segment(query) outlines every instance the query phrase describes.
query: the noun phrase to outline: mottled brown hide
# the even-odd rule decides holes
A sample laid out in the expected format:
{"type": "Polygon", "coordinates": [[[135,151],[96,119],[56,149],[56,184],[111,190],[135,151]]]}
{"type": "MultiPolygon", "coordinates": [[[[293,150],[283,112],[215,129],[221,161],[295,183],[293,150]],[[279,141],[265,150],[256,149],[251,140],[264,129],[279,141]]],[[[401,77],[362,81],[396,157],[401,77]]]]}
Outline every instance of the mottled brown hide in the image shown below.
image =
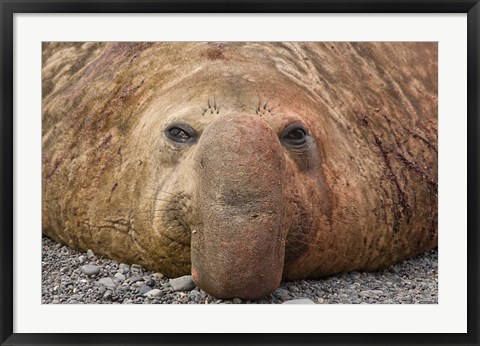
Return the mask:
{"type": "Polygon", "coordinates": [[[192,273],[197,286],[218,297],[257,298],[274,290],[282,279],[314,278],[350,270],[376,270],[437,246],[437,43],[225,43],[43,43],[42,91],[43,233],[76,249],[89,249],[119,261],[137,263],[172,277],[192,273]]]}

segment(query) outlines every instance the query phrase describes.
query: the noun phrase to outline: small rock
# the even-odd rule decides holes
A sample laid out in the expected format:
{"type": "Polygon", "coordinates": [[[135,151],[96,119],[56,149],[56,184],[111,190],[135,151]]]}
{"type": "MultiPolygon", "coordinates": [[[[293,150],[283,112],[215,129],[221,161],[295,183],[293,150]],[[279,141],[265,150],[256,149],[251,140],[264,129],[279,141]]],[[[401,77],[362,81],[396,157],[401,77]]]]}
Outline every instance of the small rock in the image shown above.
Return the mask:
{"type": "Polygon", "coordinates": [[[125,280],[125,276],[124,275],[120,273],[116,273],[114,276],[114,281],[119,282],[123,282],[125,280]]]}
{"type": "Polygon", "coordinates": [[[358,294],[362,297],[373,297],[381,295],[384,295],[384,292],[381,290],[365,290],[367,291],[362,291],[358,294]]]}
{"type": "Polygon", "coordinates": [[[124,263],[122,263],[119,265],[119,269],[123,271],[123,273],[128,273],[130,269],[129,265],[124,263]]]}
{"type": "Polygon", "coordinates": [[[132,264],[130,267],[131,270],[136,272],[140,272],[142,271],[142,267],[140,265],[136,264],[132,264]]]}
{"type": "Polygon", "coordinates": [[[113,280],[111,278],[107,277],[106,278],[102,278],[97,281],[98,284],[107,288],[115,288],[115,284],[113,280]]]}
{"type": "Polygon", "coordinates": [[[81,270],[85,275],[92,276],[96,275],[100,273],[100,267],[93,265],[85,265],[81,267],[81,270]]]}
{"type": "Polygon", "coordinates": [[[85,256],[82,255],[78,257],[78,260],[80,264],[83,264],[84,263],[86,259],[85,256]]]}
{"type": "Polygon", "coordinates": [[[242,299],[238,298],[233,298],[234,305],[235,304],[241,304],[242,303],[242,299]]]}
{"type": "Polygon", "coordinates": [[[87,258],[90,259],[91,259],[95,256],[92,250],[90,249],[88,249],[87,252],[87,258]]]}
{"type": "Polygon", "coordinates": [[[164,279],[164,275],[160,273],[156,272],[158,273],[154,273],[153,276],[156,281],[157,279],[157,281],[162,279],[163,277],[164,279]]]}
{"type": "Polygon", "coordinates": [[[191,297],[201,296],[200,292],[196,289],[193,289],[189,294],[190,298],[191,297]]]}
{"type": "Polygon", "coordinates": [[[397,276],[393,278],[393,280],[395,284],[403,284],[403,281],[401,277],[397,276]]]}
{"type": "Polygon", "coordinates": [[[309,299],[305,298],[301,298],[303,299],[299,299],[289,300],[282,303],[283,304],[315,304],[314,302],[309,299]]]}
{"type": "Polygon", "coordinates": [[[143,295],[148,292],[152,290],[151,287],[147,286],[148,285],[144,285],[138,288],[138,293],[141,295],[143,295]]]}
{"type": "Polygon", "coordinates": [[[146,285],[150,287],[154,287],[155,283],[155,280],[151,278],[149,278],[145,283],[146,285]]]}
{"type": "Polygon", "coordinates": [[[55,299],[53,301],[52,299],[52,304],[58,304],[61,302],[59,300],[55,299]]]}
{"type": "Polygon", "coordinates": [[[192,275],[186,275],[184,276],[168,280],[172,288],[176,291],[187,291],[191,290],[195,288],[195,284],[192,279],[192,275]]]}
{"type": "Polygon", "coordinates": [[[323,304],[324,303],[324,299],[322,298],[318,298],[317,301],[318,304],[323,304]]]}
{"type": "Polygon", "coordinates": [[[273,296],[280,299],[284,301],[284,300],[288,300],[290,297],[290,295],[288,291],[284,289],[280,288],[278,288],[273,292],[273,296]]]}
{"type": "Polygon", "coordinates": [[[134,276],[129,279],[130,284],[136,283],[136,282],[144,280],[143,279],[143,277],[141,276],[134,276]]]}
{"type": "Polygon", "coordinates": [[[398,274],[402,271],[396,266],[393,266],[389,268],[390,272],[397,274],[398,274]]]}
{"type": "Polygon", "coordinates": [[[132,285],[132,286],[137,287],[137,288],[142,286],[146,284],[145,283],[144,281],[138,281],[133,284],[132,285]]]}
{"type": "Polygon", "coordinates": [[[104,299],[106,300],[110,300],[112,297],[112,291],[108,290],[107,290],[103,296],[104,299]]]}
{"type": "Polygon", "coordinates": [[[163,293],[160,289],[152,289],[154,290],[150,290],[144,293],[143,295],[149,298],[155,298],[160,296],[164,294],[163,293]]]}

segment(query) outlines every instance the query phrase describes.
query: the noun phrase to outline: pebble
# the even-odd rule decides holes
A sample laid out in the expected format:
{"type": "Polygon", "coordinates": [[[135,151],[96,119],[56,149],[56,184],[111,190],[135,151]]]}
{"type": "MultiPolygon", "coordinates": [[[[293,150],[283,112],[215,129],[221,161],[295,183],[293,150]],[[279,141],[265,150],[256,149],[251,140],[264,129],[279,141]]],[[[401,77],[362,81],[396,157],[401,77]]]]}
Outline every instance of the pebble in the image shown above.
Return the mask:
{"type": "Polygon", "coordinates": [[[184,276],[168,280],[172,288],[176,291],[187,291],[191,290],[195,287],[195,283],[194,283],[191,275],[186,275],[184,276]]]}
{"type": "Polygon", "coordinates": [[[93,265],[85,265],[81,267],[81,270],[85,275],[92,276],[96,275],[100,273],[100,267],[93,265]]]}
{"type": "Polygon", "coordinates": [[[122,263],[119,265],[119,269],[123,271],[123,273],[128,273],[130,269],[129,265],[124,263],[122,263]]]}
{"type": "Polygon", "coordinates": [[[116,273],[114,276],[114,281],[121,283],[126,280],[124,275],[120,273],[116,273]]]}
{"type": "Polygon", "coordinates": [[[78,257],[78,260],[80,264],[83,264],[84,263],[86,259],[85,256],[82,255],[78,257]]]}
{"type": "Polygon", "coordinates": [[[113,280],[111,278],[107,277],[106,278],[102,278],[97,281],[99,285],[104,286],[107,288],[115,288],[115,284],[113,280]]]}
{"type": "Polygon", "coordinates": [[[149,279],[145,282],[146,285],[150,287],[154,287],[155,283],[155,280],[151,278],[149,279]]]}
{"type": "Polygon", "coordinates": [[[141,276],[136,275],[138,276],[134,276],[129,279],[129,283],[131,284],[135,283],[139,281],[143,281],[143,277],[141,276]]]}
{"type": "Polygon", "coordinates": [[[107,290],[103,296],[104,299],[106,300],[110,300],[112,297],[112,291],[108,290],[107,290]]]}
{"type": "Polygon", "coordinates": [[[295,299],[286,301],[281,304],[315,304],[312,300],[305,298],[301,299],[295,299]]]}
{"type": "Polygon", "coordinates": [[[146,284],[145,283],[144,281],[138,281],[134,283],[133,282],[132,286],[137,287],[137,288],[142,286],[146,284]]]}
{"type": "Polygon", "coordinates": [[[243,302],[242,299],[238,298],[233,298],[234,305],[235,304],[241,304],[243,302]]]}
{"type": "Polygon", "coordinates": [[[290,297],[290,293],[286,290],[282,288],[279,288],[273,292],[274,297],[275,297],[281,300],[288,300],[290,297]]]}
{"type": "Polygon", "coordinates": [[[92,250],[90,249],[88,249],[87,252],[87,257],[88,259],[92,259],[94,256],[95,258],[95,256],[92,250]]]}
{"type": "Polygon", "coordinates": [[[139,272],[143,269],[142,268],[140,265],[136,264],[132,264],[130,267],[131,270],[134,271],[139,272]]]}
{"type": "Polygon", "coordinates": [[[201,293],[196,289],[192,289],[194,290],[190,291],[189,296],[195,299],[201,296],[201,293]]]}
{"type": "Polygon", "coordinates": [[[153,289],[151,290],[150,290],[143,294],[145,295],[145,296],[152,299],[158,297],[164,294],[163,293],[161,290],[157,289],[153,289]]]}
{"type": "Polygon", "coordinates": [[[138,292],[141,296],[142,295],[152,290],[152,288],[146,285],[143,285],[138,288],[138,292]]]}
{"type": "Polygon", "coordinates": [[[154,273],[153,275],[154,279],[158,281],[164,278],[164,275],[160,273],[156,272],[158,273],[154,273]]]}
{"type": "Polygon", "coordinates": [[[395,264],[394,266],[390,267],[390,268],[389,270],[393,273],[397,274],[401,272],[397,267],[395,264]]]}

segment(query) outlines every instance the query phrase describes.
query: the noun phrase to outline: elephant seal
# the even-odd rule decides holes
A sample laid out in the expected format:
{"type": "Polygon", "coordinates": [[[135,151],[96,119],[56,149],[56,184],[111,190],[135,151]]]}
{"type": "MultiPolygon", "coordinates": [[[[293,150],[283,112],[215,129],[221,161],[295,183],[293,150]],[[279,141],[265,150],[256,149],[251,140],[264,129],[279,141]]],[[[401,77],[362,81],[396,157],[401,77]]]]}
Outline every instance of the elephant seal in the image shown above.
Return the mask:
{"type": "Polygon", "coordinates": [[[43,43],[42,88],[43,234],[77,249],[89,249],[118,261],[137,263],[172,277],[191,273],[197,286],[216,297],[254,299],[274,291],[283,279],[317,278],[344,271],[379,269],[437,246],[437,43],[264,43],[254,42],[210,43],[66,43],[43,43]]]}

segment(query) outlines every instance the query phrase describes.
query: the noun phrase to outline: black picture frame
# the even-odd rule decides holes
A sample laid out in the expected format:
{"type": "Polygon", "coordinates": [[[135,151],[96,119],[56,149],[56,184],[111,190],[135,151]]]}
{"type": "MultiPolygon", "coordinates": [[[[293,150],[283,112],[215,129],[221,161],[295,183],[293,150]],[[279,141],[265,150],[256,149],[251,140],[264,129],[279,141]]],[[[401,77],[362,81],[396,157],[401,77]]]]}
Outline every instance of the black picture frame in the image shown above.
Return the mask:
{"type": "Polygon", "coordinates": [[[479,311],[479,247],[478,227],[479,127],[480,82],[479,55],[479,27],[480,7],[479,0],[333,0],[248,0],[244,1],[210,0],[137,0],[123,0],[118,1],[98,0],[70,1],[56,0],[22,1],[0,0],[1,22],[1,99],[0,136],[1,150],[0,163],[1,187],[0,229],[1,259],[0,340],[2,345],[62,345],[143,345],[234,344],[238,345],[269,344],[337,344],[397,344],[478,345],[479,311]],[[85,334],[29,334],[13,332],[13,296],[13,204],[14,200],[13,187],[14,176],[13,165],[14,154],[13,139],[14,120],[13,115],[13,17],[15,13],[230,13],[467,13],[468,71],[468,128],[467,132],[468,156],[468,284],[467,333],[463,334],[301,334],[85,334]]]}

